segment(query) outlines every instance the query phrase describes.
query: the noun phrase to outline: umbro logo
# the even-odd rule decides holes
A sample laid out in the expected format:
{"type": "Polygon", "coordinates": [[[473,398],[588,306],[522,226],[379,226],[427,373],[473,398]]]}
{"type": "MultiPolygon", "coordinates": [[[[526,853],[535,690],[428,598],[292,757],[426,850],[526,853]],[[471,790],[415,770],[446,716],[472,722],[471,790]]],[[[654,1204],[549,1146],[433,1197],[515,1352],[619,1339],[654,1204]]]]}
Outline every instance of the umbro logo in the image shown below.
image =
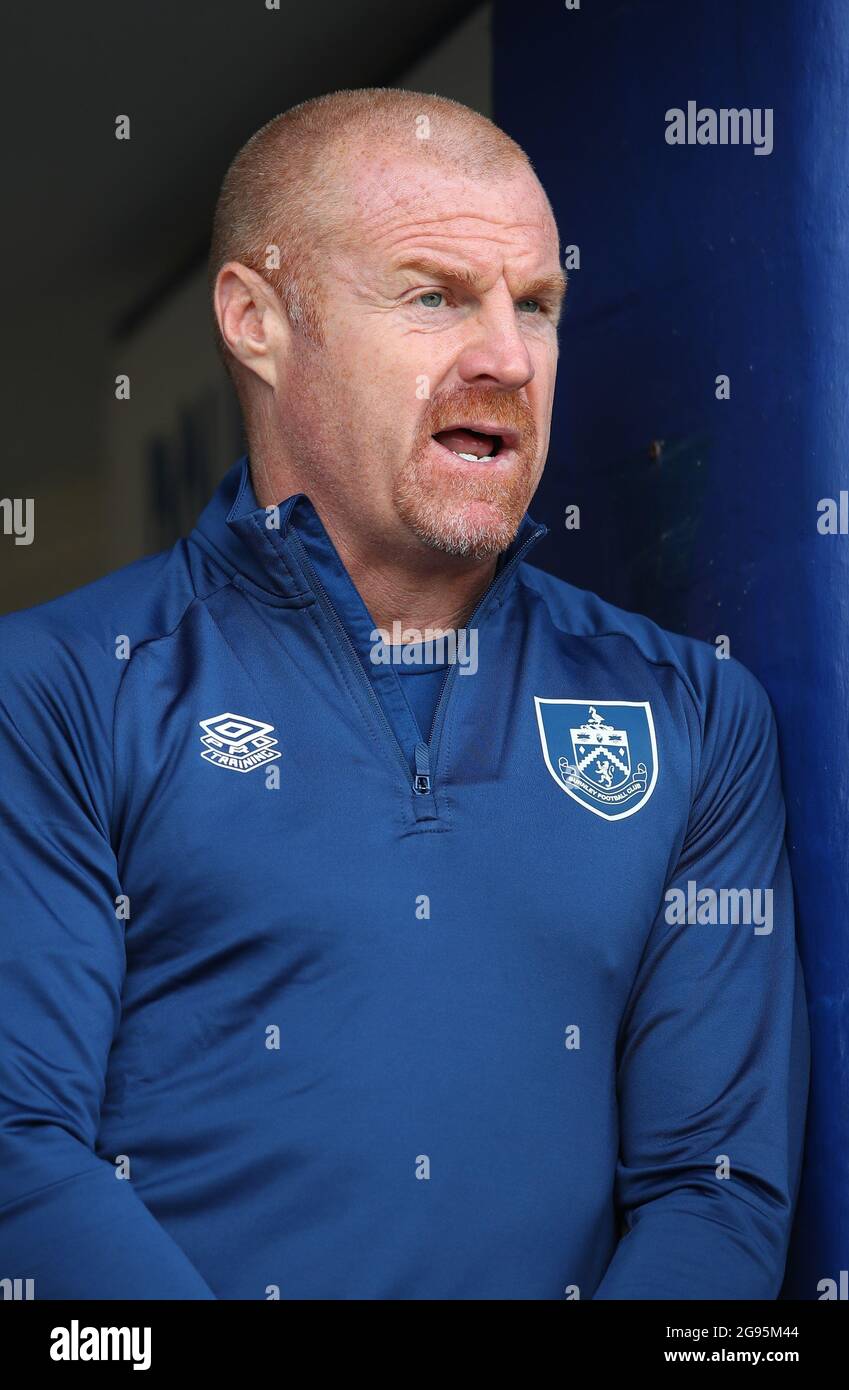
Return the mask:
{"type": "Polygon", "coordinates": [[[280,757],[280,752],[276,750],[277,739],[269,736],[274,732],[274,726],[228,712],[199,722],[204,732],[201,742],[205,747],[201,757],[217,766],[244,773],[280,757]]]}

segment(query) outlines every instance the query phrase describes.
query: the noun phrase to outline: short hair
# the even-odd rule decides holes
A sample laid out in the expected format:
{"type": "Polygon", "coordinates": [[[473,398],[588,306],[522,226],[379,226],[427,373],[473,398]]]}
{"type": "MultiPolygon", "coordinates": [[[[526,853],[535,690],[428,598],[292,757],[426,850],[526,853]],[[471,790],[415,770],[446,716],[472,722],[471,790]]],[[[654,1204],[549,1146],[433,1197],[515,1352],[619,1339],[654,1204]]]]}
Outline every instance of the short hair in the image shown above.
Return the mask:
{"type": "MultiPolygon", "coordinates": [[[[211,294],[220,268],[229,260],[239,261],[263,277],[279,297],[293,326],[319,346],[324,342],[322,288],[319,270],[322,248],[334,240],[344,245],[351,217],[333,171],[343,155],[367,155],[376,149],[397,153],[414,152],[419,158],[483,179],[506,177],[532,165],[524,150],[484,115],[448,97],[393,88],[343,89],[301,102],[264,124],[237,153],[225,175],[215,209],[207,276],[211,294]]],[[[214,324],[218,350],[237,387],[236,362],[214,324]]]]}

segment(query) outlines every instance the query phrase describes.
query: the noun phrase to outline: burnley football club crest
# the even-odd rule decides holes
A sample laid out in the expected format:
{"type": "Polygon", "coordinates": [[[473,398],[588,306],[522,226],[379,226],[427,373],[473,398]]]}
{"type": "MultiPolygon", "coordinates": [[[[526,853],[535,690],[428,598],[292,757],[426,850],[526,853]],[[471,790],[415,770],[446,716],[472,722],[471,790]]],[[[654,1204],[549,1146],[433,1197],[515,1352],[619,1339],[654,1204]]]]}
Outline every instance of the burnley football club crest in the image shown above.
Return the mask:
{"type": "Polygon", "coordinates": [[[534,698],[544,759],[550,773],[561,789],[587,809],[608,820],[618,820],[634,814],[646,804],[656,784],[658,765],[655,731],[649,702],[597,701],[534,698]]]}

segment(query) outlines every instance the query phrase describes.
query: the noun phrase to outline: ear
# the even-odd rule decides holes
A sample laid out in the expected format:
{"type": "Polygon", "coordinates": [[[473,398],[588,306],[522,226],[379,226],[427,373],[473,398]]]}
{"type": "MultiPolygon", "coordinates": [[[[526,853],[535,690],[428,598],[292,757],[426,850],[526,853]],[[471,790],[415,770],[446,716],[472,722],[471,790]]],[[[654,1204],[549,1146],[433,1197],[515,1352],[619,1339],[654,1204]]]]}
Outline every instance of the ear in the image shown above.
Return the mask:
{"type": "Polygon", "coordinates": [[[214,309],[221,335],[229,350],[238,361],[273,388],[278,387],[280,363],[290,340],[290,328],[283,307],[271,286],[253,270],[236,261],[229,261],[222,266],[217,275],[214,290],[214,309]]]}

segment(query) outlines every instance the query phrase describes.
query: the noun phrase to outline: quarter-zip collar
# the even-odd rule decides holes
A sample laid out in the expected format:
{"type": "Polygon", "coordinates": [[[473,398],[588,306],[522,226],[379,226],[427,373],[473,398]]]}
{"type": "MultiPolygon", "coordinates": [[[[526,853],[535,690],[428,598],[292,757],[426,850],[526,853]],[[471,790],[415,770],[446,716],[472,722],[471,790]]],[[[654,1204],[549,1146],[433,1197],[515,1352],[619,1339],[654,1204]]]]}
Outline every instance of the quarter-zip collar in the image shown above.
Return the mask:
{"type": "MultiPolygon", "coordinates": [[[[230,468],[197,523],[192,537],[231,574],[239,576],[270,602],[301,604],[317,598],[311,576],[303,563],[302,547],[312,568],[333,597],[333,603],[360,656],[370,647],[374,623],[308,495],[302,492],[293,494],[272,508],[259,505],[251,481],[248,455],[244,455],[230,468]]],[[[514,556],[536,544],[549,528],[534,521],[526,511],[512,544],[501,554],[489,593],[495,585],[502,589],[501,576],[508,569],[507,585],[514,580],[517,567],[509,565],[514,556]]]]}
{"type": "MultiPolygon", "coordinates": [[[[377,645],[373,620],[308,495],[299,491],[272,508],[259,506],[251,483],[247,455],[229,471],[193,533],[198,544],[228,569],[234,584],[275,607],[315,606],[328,635],[335,639],[337,659],[347,664],[385,734],[387,749],[411,790],[415,828],[440,828],[440,813],[435,791],[441,734],[458,668],[455,662],[447,670],[429,731],[420,731],[394,666],[373,660],[377,645]]],[[[466,626],[475,629],[496,601],[502,602],[525,554],[548,530],[525,513],[513,542],[500,557],[495,576],[479,600],[466,626]]]]}

